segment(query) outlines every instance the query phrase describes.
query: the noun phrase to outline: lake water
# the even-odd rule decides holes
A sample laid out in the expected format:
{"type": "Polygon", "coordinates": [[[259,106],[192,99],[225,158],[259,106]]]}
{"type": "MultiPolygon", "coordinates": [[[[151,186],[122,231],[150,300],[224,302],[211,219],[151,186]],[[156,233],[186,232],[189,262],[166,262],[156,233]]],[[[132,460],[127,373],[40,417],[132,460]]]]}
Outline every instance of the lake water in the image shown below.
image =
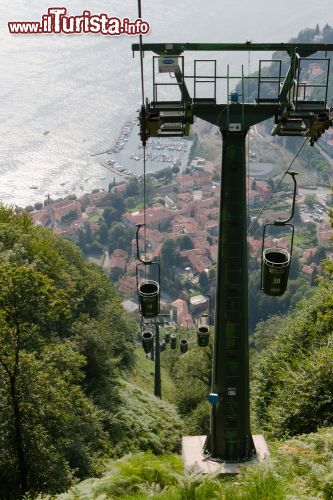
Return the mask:
{"type": "MultiPolygon", "coordinates": [[[[114,143],[124,123],[129,119],[134,119],[141,100],[138,54],[132,59],[131,45],[138,38],[124,37],[104,37],[96,35],[55,35],[13,36],[6,32],[7,21],[24,20],[38,21],[52,4],[44,0],[18,0],[0,6],[1,77],[0,82],[0,199],[8,203],[16,203],[24,206],[34,201],[43,200],[46,194],[56,197],[80,190],[89,191],[95,188],[106,187],[113,176],[100,166],[101,157],[91,157],[93,153],[106,149],[114,143]],[[35,185],[39,189],[29,189],[35,185]]],[[[144,0],[142,17],[151,23],[151,34],[143,39],[147,42],[243,42],[250,40],[257,42],[286,42],[305,27],[315,27],[317,22],[322,26],[330,22],[331,0],[323,0],[317,5],[307,0],[271,2],[264,0],[211,0],[205,4],[198,0],[167,0],[144,0]]],[[[58,5],[68,7],[70,15],[79,15],[85,7],[95,13],[106,12],[110,15],[135,19],[137,15],[137,0],[85,1],[69,0],[58,5]]],[[[240,74],[241,64],[246,70],[254,71],[262,54],[238,54],[234,53],[216,54],[188,54],[188,59],[219,57],[219,67],[223,73],[229,63],[231,70],[240,74]]],[[[148,53],[145,58],[146,95],[151,99],[151,57],[148,53]]]]}

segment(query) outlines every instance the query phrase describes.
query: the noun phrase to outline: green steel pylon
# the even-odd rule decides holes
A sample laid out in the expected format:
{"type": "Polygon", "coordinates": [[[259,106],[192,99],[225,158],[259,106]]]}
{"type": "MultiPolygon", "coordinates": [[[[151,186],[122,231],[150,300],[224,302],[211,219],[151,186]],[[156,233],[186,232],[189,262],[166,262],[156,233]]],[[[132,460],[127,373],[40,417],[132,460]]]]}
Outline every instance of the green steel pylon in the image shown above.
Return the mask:
{"type": "Polygon", "coordinates": [[[250,126],[275,116],[274,135],[309,136],[310,144],[314,142],[332,122],[332,111],[326,107],[328,75],[323,102],[299,100],[299,91],[305,91],[303,83],[300,79],[300,62],[302,57],[307,57],[318,51],[333,51],[333,44],[249,44],[154,44],[132,45],[133,51],[152,51],[160,57],[166,57],[165,65],[173,58],[182,58],[183,51],[287,51],[291,59],[290,68],[280,87],[280,77],[278,81],[278,91],[275,99],[260,99],[259,93],[256,103],[216,103],[216,94],[210,99],[191,98],[186,86],[183,60],[180,68],[174,72],[181,92],[181,101],[157,101],[157,83],[153,81],[155,101],[147,104],[145,118],[141,124],[147,137],[152,136],[165,137],[186,135],[195,115],[219,127],[223,138],[221,191],[215,322],[215,336],[211,401],[212,405],[210,430],[205,449],[211,458],[228,462],[247,461],[254,453],[250,427],[248,338],[248,291],[246,169],[245,140],[250,126]]]}

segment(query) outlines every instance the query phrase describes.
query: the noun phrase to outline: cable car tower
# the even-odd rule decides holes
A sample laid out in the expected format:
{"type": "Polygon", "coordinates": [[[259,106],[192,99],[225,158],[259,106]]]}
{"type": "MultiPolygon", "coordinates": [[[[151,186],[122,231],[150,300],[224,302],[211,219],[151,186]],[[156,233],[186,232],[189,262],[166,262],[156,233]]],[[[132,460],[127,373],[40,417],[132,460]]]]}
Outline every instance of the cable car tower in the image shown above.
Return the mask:
{"type": "Polygon", "coordinates": [[[144,104],[140,111],[141,139],[145,141],[152,137],[174,137],[188,135],[195,116],[219,127],[223,139],[217,276],[215,322],[215,335],[212,386],[210,400],[212,404],[210,430],[205,447],[205,453],[210,459],[222,462],[243,462],[254,456],[255,451],[250,429],[248,335],[248,267],[247,244],[246,153],[246,136],[250,127],[274,116],[273,135],[288,136],[300,136],[308,138],[311,146],[332,123],[332,110],[327,107],[327,91],[330,60],[326,57],[328,51],[333,51],[333,44],[248,43],[185,43],[133,44],[133,52],[153,52],[153,100],[144,104]],[[248,77],[238,77],[242,83],[242,96],[229,93],[225,103],[217,103],[216,85],[220,78],[226,78],[229,85],[229,75],[218,77],[216,60],[195,60],[193,75],[185,73],[183,53],[190,51],[284,51],[290,56],[290,65],[286,75],[281,75],[282,60],[271,60],[276,69],[273,76],[263,70],[267,60],[259,61],[258,88],[257,97],[254,102],[244,102],[244,82],[248,77]],[[177,85],[180,92],[180,100],[158,100],[158,91],[161,85],[177,85]],[[320,62],[325,68],[325,74],[321,75],[320,83],[313,83],[304,77],[310,64],[320,62]],[[174,79],[166,84],[157,82],[155,78],[155,64],[160,65],[160,70],[169,72],[174,79]],[[198,97],[199,84],[206,81],[211,83],[213,94],[209,97],[198,97]],[[210,75],[197,74],[200,61],[211,62],[213,70],[210,75]],[[192,82],[194,96],[190,96],[187,83],[192,82]],[[319,51],[326,55],[320,58],[310,58],[319,51]],[[265,88],[270,90],[265,96],[265,88]]]}

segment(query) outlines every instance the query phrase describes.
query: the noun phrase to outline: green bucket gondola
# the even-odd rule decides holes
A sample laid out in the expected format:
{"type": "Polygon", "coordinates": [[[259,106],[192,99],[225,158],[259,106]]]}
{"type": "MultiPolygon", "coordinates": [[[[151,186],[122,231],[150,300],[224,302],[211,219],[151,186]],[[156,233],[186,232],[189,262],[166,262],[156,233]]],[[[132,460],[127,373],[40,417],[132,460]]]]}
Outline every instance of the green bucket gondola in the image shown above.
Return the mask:
{"type": "Polygon", "coordinates": [[[180,342],[180,349],[181,353],[186,353],[188,349],[188,340],[186,339],[181,339],[180,342]]]}
{"type": "Polygon", "coordinates": [[[177,339],[176,334],[171,334],[170,339],[170,348],[174,350],[177,348],[177,339]]]}
{"type": "Polygon", "coordinates": [[[210,331],[208,327],[206,326],[199,326],[197,332],[197,342],[199,347],[207,347],[209,344],[210,331]]]}
{"type": "Polygon", "coordinates": [[[139,248],[139,231],[143,224],[138,224],[136,234],[137,256],[139,262],[136,267],[136,272],[137,288],[139,303],[139,309],[142,316],[148,318],[156,317],[160,312],[160,267],[158,263],[150,260],[145,260],[141,258],[139,248]],[[158,281],[146,278],[148,274],[147,269],[152,270],[153,266],[157,267],[158,281]],[[146,277],[139,282],[139,273],[140,267],[144,267],[144,275],[146,277]]]}
{"type": "Polygon", "coordinates": [[[159,313],[159,292],[160,288],[158,282],[151,280],[144,280],[139,283],[138,288],[138,293],[139,299],[140,309],[142,316],[147,317],[156,317],[159,313]]]}
{"type": "Polygon", "coordinates": [[[279,248],[269,248],[264,250],[263,255],[263,265],[262,288],[267,295],[274,296],[278,296],[283,295],[287,287],[291,258],[290,254],[287,250],[279,248]]]}
{"type": "Polygon", "coordinates": [[[144,331],[142,334],[142,345],[145,352],[147,354],[151,352],[153,348],[154,338],[153,333],[150,331],[144,331]]]}
{"type": "Polygon", "coordinates": [[[261,277],[261,288],[266,295],[273,296],[280,296],[284,294],[287,287],[293,248],[294,232],[294,226],[290,222],[294,214],[297,186],[295,176],[298,174],[295,172],[286,172],[292,177],[293,183],[293,196],[291,214],[287,219],[274,221],[274,223],[269,223],[264,226],[262,244],[261,277]],[[291,230],[290,251],[286,249],[277,247],[269,248],[265,248],[265,237],[267,228],[271,226],[276,228],[280,228],[284,231],[287,227],[291,230]]]}

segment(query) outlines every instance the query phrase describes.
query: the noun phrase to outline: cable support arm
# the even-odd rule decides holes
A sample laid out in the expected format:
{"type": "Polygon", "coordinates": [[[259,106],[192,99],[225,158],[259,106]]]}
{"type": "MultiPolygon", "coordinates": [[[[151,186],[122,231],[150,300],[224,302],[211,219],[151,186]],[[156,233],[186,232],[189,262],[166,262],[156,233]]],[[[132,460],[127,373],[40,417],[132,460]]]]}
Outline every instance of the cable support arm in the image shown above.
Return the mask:
{"type": "Polygon", "coordinates": [[[293,172],[285,172],[288,174],[292,177],[293,183],[293,197],[291,214],[288,218],[284,220],[280,220],[274,221],[274,225],[278,226],[282,226],[285,225],[290,222],[294,215],[295,204],[297,188],[297,184],[295,176],[297,175],[297,172],[291,171],[293,172]]]}
{"type": "MultiPolygon", "coordinates": [[[[272,197],[275,193],[280,185],[285,176],[288,174],[290,169],[300,153],[303,147],[307,141],[305,138],[301,146],[295,155],[292,161],[286,170],[278,183],[275,187],[270,195],[265,202],[259,213],[255,219],[251,224],[248,229],[248,234],[252,228],[257,222],[259,218],[265,209],[272,197]]],[[[294,181],[295,183],[295,178],[294,181]]]]}
{"type": "MultiPolygon", "coordinates": [[[[145,227],[144,228],[147,226],[144,224],[137,224],[136,237],[137,254],[137,258],[142,264],[147,265],[151,265],[152,263],[152,261],[150,260],[142,259],[141,254],[140,256],[139,241],[139,232],[141,227],[145,227]]],[[[146,246],[146,237],[145,239],[145,248],[146,246]]]]}

